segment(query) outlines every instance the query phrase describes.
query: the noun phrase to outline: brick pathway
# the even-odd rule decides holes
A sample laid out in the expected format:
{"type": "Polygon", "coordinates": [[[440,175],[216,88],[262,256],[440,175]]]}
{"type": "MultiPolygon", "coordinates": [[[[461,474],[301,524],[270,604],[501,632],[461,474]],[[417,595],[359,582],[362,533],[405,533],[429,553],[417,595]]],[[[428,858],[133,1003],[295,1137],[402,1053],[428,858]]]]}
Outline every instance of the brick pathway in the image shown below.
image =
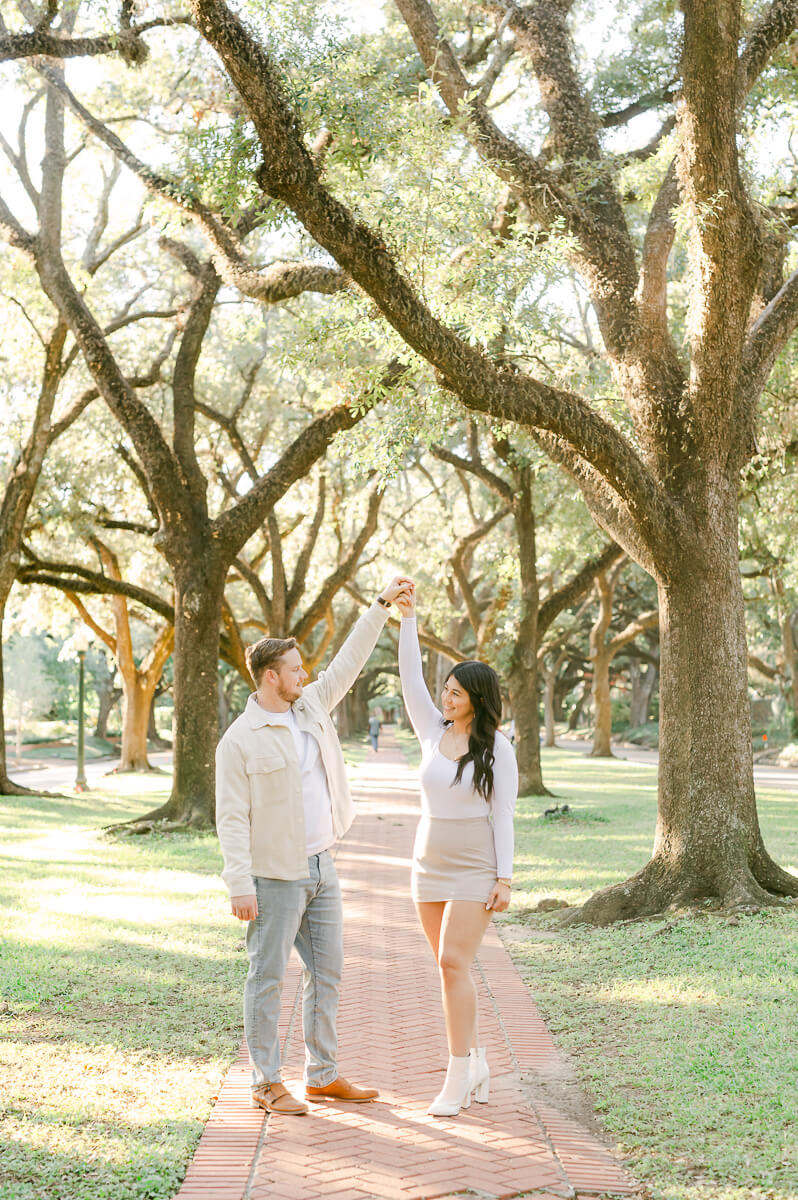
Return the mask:
{"type": "MultiPolygon", "coordinates": [[[[482,1036],[492,1070],[490,1104],[476,1104],[453,1120],[429,1117],[425,1108],[442,1083],[447,1054],[437,969],[419,927],[409,895],[410,852],[418,813],[413,776],[390,738],[383,736],[383,747],[353,774],[359,817],[336,855],[345,900],[345,968],[339,1019],[340,1071],[352,1080],[380,1087],[380,1103],[359,1106],[313,1105],[307,1118],[268,1118],[249,1108],[249,1073],[245,1048],[228,1074],[177,1200],[431,1200],[469,1191],[485,1199],[529,1195],[537,1200],[571,1197],[633,1196],[635,1186],[598,1138],[550,1106],[530,1105],[524,1080],[558,1065],[558,1054],[547,1029],[493,926],[488,930],[476,966],[482,1036]]],[[[284,1080],[302,1096],[301,982],[294,960],[283,991],[284,1080]]]]}

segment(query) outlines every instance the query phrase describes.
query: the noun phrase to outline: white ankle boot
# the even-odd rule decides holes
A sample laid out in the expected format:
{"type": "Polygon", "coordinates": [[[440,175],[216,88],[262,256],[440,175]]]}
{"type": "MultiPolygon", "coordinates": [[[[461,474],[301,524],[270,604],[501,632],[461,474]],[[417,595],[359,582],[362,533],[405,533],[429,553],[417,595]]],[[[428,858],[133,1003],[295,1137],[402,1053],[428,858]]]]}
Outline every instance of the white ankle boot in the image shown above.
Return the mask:
{"type": "Polygon", "coordinates": [[[470,1087],[474,1094],[474,1098],[477,1102],[487,1103],[489,1096],[490,1072],[486,1057],[486,1052],[485,1048],[470,1049],[470,1087]]]}
{"type": "Polygon", "coordinates": [[[446,1076],[442,1090],[427,1109],[428,1114],[436,1116],[456,1116],[461,1108],[469,1108],[471,1101],[471,1055],[458,1057],[450,1055],[446,1076]]]}

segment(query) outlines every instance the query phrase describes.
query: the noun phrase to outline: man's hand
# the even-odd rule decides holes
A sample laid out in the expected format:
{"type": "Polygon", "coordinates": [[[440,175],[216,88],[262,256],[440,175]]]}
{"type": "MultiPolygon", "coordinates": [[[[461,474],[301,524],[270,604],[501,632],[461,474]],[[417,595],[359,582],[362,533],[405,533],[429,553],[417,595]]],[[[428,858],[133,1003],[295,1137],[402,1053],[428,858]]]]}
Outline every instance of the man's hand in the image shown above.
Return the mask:
{"type": "Polygon", "coordinates": [[[395,600],[396,605],[400,610],[403,617],[413,617],[416,611],[415,598],[415,584],[409,580],[405,582],[403,591],[398,594],[395,600]]]}
{"type": "Polygon", "coordinates": [[[232,914],[240,920],[245,921],[253,920],[257,918],[258,912],[257,899],[255,894],[231,897],[231,908],[232,914]]]}
{"type": "Polygon", "coordinates": [[[406,576],[397,576],[392,579],[390,583],[383,588],[380,594],[384,600],[391,602],[395,602],[402,593],[414,587],[413,580],[406,576]]]}

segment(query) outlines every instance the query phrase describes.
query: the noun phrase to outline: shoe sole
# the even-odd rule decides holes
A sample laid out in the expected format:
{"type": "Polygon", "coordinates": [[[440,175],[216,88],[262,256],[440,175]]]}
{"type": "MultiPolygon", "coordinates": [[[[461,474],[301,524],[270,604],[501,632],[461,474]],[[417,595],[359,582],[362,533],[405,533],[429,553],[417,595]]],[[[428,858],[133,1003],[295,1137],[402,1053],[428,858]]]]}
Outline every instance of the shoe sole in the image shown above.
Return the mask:
{"type": "Polygon", "coordinates": [[[270,1114],[285,1116],[301,1116],[308,1115],[308,1108],[296,1109],[280,1109],[261,1102],[254,1099],[251,1103],[251,1108],[260,1109],[270,1114]]]}
{"type": "Polygon", "coordinates": [[[325,1103],[332,1102],[357,1103],[368,1103],[376,1101],[379,1097],[378,1096],[372,1097],[358,1098],[334,1096],[311,1096],[306,1094],[306,1099],[311,1103],[325,1103]]]}

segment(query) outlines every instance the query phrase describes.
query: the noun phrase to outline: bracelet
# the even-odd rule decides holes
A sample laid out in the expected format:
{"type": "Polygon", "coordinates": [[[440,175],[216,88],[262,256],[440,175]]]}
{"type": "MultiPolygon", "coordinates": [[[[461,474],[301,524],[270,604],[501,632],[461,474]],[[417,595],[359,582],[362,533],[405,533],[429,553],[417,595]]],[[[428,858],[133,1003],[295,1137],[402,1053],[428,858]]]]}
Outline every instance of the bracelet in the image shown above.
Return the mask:
{"type": "Polygon", "coordinates": [[[383,608],[390,609],[392,603],[380,595],[378,595],[376,599],[377,601],[383,608]]]}
{"type": "Polygon", "coordinates": [[[496,882],[504,885],[508,887],[512,887],[512,880],[505,878],[497,878],[496,882]]]}

